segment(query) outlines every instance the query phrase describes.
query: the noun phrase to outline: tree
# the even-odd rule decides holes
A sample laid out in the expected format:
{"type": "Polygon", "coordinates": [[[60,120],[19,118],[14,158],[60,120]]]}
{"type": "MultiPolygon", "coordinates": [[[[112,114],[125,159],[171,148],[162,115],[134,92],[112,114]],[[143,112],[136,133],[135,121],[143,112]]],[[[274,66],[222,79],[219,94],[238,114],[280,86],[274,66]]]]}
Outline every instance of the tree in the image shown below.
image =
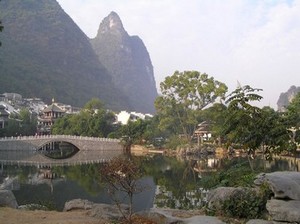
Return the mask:
{"type": "Polygon", "coordinates": [[[142,143],[145,139],[145,134],[148,124],[150,124],[150,121],[146,120],[139,119],[136,121],[129,121],[128,124],[120,126],[118,130],[117,130],[119,139],[120,138],[122,138],[123,146],[124,144],[124,149],[128,152],[130,151],[131,147],[132,144],[135,143],[142,144],[142,143]]]}
{"type": "Polygon", "coordinates": [[[258,101],[263,98],[255,92],[258,92],[262,90],[247,86],[238,88],[230,94],[227,100],[228,106],[226,118],[223,128],[223,134],[226,136],[228,143],[237,143],[242,145],[249,155],[254,155],[256,150],[259,148],[263,149],[264,154],[267,159],[272,159],[273,154],[279,154],[285,151],[295,154],[297,147],[295,134],[299,131],[300,119],[300,93],[294,100],[287,109],[287,112],[282,114],[273,110],[271,107],[265,107],[261,109],[250,104],[253,102],[258,101]]]}
{"type": "Polygon", "coordinates": [[[52,127],[52,134],[60,134],[77,135],[95,137],[107,137],[110,133],[114,131],[114,124],[115,118],[114,114],[110,111],[106,110],[103,106],[102,102],[98,99],[91,99],[80,112],[79,114],[72,115],[68,115],[62,118],[58,119],[52,127]]]}
{"type": "Polygon", "coordinates": [[[287,105],[287,110],[285,115],[287,118],[288,125],[292,127],[295,127],[296,129],[300,127],[300,91],[292,100],[288,106],[287,105]]]}
{"type": "Polygon", "coordinates": [[[284,118],[280,113],[269,107],[263,107],[261,110],[260,119],[256,122],[258,122],[259,130],[261,137],[261,143],[264,155],[265,155],[266,159],[272,159],[273,155],[276,154],[280,154],[282,151],[287,149],[288,145],[287,145],[289,138],[287,131],[285,119],[284,118]]]}
{"type": "Polygon", "coordinates": [[[223,126],[225,122],[226,116],[227,108],[224,104],[220,103],[215,103],[210,107],[202,111],[201,118],[204,120],[210,121],[211,125],[211,129],[214,134],[218,139],[219,144],[221,144],[222,132],[223,126]]]}
{"type": "Polygon", "coordinates": [[[189,141],[198,123],[199,112],[204,108],[219,98],[223,99],[227,90],[227,86],[223,83],[218,81],[204,73],[202,74],[196,71],[190,71],[180,72],[176,71],[172,76],[168,76],[160,85],[162,96],[158,97],[155,102],[155,106],[160,117],[160,127],[163,129],[171,129],[174,134],[184,134],[189,141]]]}
{"type": "Polygon", "coordinates": [[[88,111],[93,114],[96,113],[97,113],[98,110],[103,110],[104,108],[104,106],[102,102],[97,98],[93,98],[85,104],[84,109],[88,111]]]}
{"type": "Polygon", "coordinates": [[[288,130],[290,138],[289,144],[289,148],[290,150],[294,155],[295,157],[296,151],[298,146],[297,146],[300,142],[300,97],[300,93],[298,93],[292,100],[290,104],[287,106],[287,110],[284,115],[286,120],[286,129],[288,130]]]}
{"type": "Polygon", "coordinates": [[[242,145],[244,149],[248,151],[248,154],[253,154],[257,148],[261,145],[262,141],[262,136],[260,132],[259,121],[261,113],[261,109],[255,106],[251,105],[252,102],[259,101],[263,98],[255,92],[259,92],[262,89],[253,88],[248,85],[241,87],[239,87],[230,94],[225,102],[228,104],[227,114],[223,128],[223,133],[227,138],[228,143],[238,143],[242,145]]]}
{"type": "Polygon", "coordinates": [[[100,170],[101,177],[108,185],[108,191],[112,199],[115,203],[121,213],[128,223],[132,223],[133,207],[133,196],[138,193],[142,192],[146,187],[141,186],[138,180],[142,177],[142,173],[138,166],[132,161],[134,160],[118,157],[116,157],[109,162],[103,165],[100,170]],[[122,200],[122,195],[119,194],[125,193],[127,197],[129,208],[127,213],[122,207],[124,200],[122,200]]]}
{"type": "Polygon", "coordinates": [[[37,129],[37,120],[36,116],[35,116],[27,109],[21,109],[19,115],[20,121],[21,119],[20,128],[21,126],[20,134],[25,135],[33,135],[36,133],[37,129]]]}
{"type": "Polygon", "coordinates": [[[20,114],[11,114],[7,123],[7,124],[4,129],[1,130],[0,135],[1,136],[17,136],[22,135],[27,136],[34,135],[36,132],[37,122],[37,118],[27,109],[21,109],[19,113],[20,114]]]}

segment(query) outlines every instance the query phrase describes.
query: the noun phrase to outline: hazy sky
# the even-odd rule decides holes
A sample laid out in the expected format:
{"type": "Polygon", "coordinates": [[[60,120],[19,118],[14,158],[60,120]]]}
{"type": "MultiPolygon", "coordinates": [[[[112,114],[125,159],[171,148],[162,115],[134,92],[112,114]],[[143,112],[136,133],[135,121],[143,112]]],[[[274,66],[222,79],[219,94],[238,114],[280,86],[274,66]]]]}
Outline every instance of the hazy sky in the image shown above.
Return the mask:
{"type": "Polygon", "coordinates": [[[291,85],[300,86],[300,0],[57,0],[64,10],[90,38],[95,37],[100,23],[112,10],[118,13],[129,35],[137,35],[142,39],[148,50],[154,67],[154,73],[159,91],[159,83],[163,81],[165,77],[173,74],[175,70],[196,70],[209,75],[220,81],[226,83],[231,91],[237,86],[237,82],[264,90],[261,94],[264,98],[260,105],[271,106],[277,108],[276,103],[281,92],[286,92],[291,85]]]}

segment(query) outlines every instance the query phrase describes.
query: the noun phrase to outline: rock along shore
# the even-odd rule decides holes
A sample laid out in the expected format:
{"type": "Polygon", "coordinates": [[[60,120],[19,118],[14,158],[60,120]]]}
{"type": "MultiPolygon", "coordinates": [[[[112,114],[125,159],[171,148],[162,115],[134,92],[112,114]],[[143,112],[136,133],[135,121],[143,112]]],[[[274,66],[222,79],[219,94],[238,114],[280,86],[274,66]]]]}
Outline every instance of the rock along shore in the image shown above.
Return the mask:
{"type": "MultiPolygon", "coordinates": [[[[23,223],[58,223],[63,224],[92,223],[113,223],[113,221],[118,219],[122,216],[114,205],[100,204],[81,199],[75,199],[65,203],[64,212],[42,211],[23,211],[28,207],[32,209],[32,205],[25,206],[18,206],[15,197],[11,191],[7,190],[0,190],[0,223],[12,223],[10,224],[20,223],[21,219],[23,223]],[[51,216],[57,217],[56,219],[51,216]]],[[[250,220],[245,224],[262,224],[289,223],[300,224],[300,172],[286,172],[277,172],[258,175],[255,181],[255,185],[259,186],[263,184],[267,184],[273,193],[273,197],[267,201],[266,208],[268,212],[268,220],[250,220]]],[[[167,224],[177,223],[184,224],[221,224],[225,223],[222,218],[204,215],[204,211],[190,211],[167,209],[154,208],[147,211],[140,212],[137,214],[148,219],[146,220],[152,220],[152,223],[167,224]]],[[[224,188],[217,188],[211,191],[212,196],[209,198],[208,207],[212,205],[216,208],[222,208],[221,202],[231,198],[233,192],[244,190],[237,188],[224,188]]],[[[41,208],[34,207],[38,209],[43,209],[41,208]]]]}

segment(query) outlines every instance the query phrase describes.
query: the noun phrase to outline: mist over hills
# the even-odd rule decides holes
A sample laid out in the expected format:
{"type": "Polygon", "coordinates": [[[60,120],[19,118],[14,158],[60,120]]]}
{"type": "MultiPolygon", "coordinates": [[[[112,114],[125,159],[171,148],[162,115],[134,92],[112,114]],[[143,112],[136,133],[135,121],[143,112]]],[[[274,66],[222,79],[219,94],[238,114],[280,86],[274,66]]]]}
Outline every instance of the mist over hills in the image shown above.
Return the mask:
{"type": "MultiPolygon", "coordinates": [[[[130,94],[125,93],[123,89],[116,85],[116,76],[114,76],[107,65],[107,61],[114,61],[115,59],[106,58],[100,61],[99,52],[95,53],[89,39],[74,22],[64,11],[56,1],[52,0],[10,0],[8,1],[0,1],[0,13],[2,22],[4,29],[0,36],[0,40],[3,44],[0,48],[0,92],[16,92],[21,94],[25,97],[39,97],[48,103],[53,98],[65,103],[77,106],[82,106],[89,100],[94,97],[100,98],[109,109],[118,110],[136,110],[142,112],[154,112],[153,104],[154,100],[151,97],[152,102],[148,102],[145,97],[143,101],[131,100],[135,98],[130,94]]],[[[140,78],[133,75],[134,69],[130,69],[123,64],[124,68],[118,68],[118,72],[123,69],[126,71],[127,78],[122,79],[124,87],[128,85],[126,80],[149,83],[145,77],[140,78]]],[[[133,49],[133,55],[139,58],[144,55],[141,52],[146,49],[141,40],[133,49]]],[[[144,89],[139,89],[143,92],[135,92],[136,95],[144,95],[144,89]]],[[[140,75],[139,65],[140,60],[135,68],[140,75]]],[[[153,95],[157,94],[156,88],[149,90],[154,92],[153,95]]],[[[152,77],[154,81],[153,72],[152,77]]]]}

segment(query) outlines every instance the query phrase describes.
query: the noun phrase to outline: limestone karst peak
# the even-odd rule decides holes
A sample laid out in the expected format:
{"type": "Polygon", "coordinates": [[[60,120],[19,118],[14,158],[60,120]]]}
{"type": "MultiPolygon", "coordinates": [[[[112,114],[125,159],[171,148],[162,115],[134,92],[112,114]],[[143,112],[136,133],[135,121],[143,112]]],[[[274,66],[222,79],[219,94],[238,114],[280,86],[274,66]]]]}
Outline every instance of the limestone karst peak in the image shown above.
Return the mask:
{"type": "Polygon", "coordinates": [[[120,33],[126,32],[124,28],[121,20],[119,16],[116,12],[112,11],[108,16],[103,19],[100,25],[98,32],[98,34],[102,34],[108,32],[122,32],[120,33]]]}

